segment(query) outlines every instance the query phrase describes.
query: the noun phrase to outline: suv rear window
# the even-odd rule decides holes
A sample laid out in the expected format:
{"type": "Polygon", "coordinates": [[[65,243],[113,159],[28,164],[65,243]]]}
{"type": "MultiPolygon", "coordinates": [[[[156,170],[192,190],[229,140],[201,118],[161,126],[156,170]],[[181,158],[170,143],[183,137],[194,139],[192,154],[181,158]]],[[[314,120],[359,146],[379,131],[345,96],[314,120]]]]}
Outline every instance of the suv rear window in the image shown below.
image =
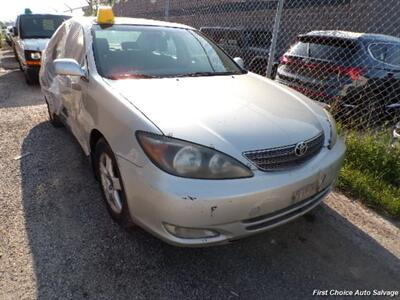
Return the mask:
{"type": "Polygon", "coordinates": [[[299,41],[289,50],[288,54],[293,56],[308,57],[313,59],[333,61],[337,61],[341,62],[346,61],[353,57],[356,52],[356,45],[347,41],[335,39],[322,39],[310,37],[300,37],[300,41],[299,41]]]}
{"type": "Polygon", "coordinates": [[[343,47],[339,45],[331,45],[315,43],[310,43],[309,46],[309,56],[312,58],[324,60],[335,61],[340,61],[347,60],[352,57],[354,53],[354,49],[352,48],[347,47],[343,47]]]}

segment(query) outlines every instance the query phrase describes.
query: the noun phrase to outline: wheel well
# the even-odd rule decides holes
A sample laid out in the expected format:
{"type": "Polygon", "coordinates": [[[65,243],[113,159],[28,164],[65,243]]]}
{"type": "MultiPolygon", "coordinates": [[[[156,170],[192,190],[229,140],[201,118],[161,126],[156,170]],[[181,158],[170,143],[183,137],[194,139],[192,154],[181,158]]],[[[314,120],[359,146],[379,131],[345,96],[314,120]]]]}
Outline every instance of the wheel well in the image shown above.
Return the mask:
{"type": "Polygon", "coordinates": [[[90,151],[92,155],[94,153],[97,142],[102,138],[104,138],[104,137],[101,133],[101,132],[95,129],[93,129],[90,135],[90,151]]]}

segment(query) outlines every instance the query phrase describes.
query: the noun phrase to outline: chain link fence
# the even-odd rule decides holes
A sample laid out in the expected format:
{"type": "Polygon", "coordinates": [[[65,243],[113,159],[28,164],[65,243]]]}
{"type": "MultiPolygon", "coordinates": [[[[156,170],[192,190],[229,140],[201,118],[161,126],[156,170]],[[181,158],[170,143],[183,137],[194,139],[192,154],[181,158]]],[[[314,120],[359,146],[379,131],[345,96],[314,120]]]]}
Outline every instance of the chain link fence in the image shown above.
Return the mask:
{"type": "Polygon", "coordinates": [[[115,5],[114,9],[118,15],[123,16],[161,19],[191,25],[213,40],[232,56],[243,58],[246,68],[250,71],[269,77],[306,95],[311,98],[329,105],[331,110],[343,126],[364,129],[393,125],[399,120],[400,112],[400,19],[398,15],[400,8],[400,0],[222,0],[124,0],[115,5]]]}

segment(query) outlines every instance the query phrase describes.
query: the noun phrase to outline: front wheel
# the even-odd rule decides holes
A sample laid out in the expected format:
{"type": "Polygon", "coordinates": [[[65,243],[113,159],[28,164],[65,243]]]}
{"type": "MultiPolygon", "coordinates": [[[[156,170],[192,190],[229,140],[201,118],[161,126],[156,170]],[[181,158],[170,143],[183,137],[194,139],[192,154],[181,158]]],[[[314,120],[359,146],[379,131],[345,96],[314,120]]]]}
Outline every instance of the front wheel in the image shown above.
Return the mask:
{"type": "Polygon", "coordinates": [[[104,139],[100,139],[96,146],[94,157],[94,164],[96,175],[100,182],[103,198],[105,201],[106,206],[109,213],[114,220],[124,228],[132,227],[134,224],[131,219],[128,207],[124,189],[119,169],[114,155],[110,147],[104,139]]]}

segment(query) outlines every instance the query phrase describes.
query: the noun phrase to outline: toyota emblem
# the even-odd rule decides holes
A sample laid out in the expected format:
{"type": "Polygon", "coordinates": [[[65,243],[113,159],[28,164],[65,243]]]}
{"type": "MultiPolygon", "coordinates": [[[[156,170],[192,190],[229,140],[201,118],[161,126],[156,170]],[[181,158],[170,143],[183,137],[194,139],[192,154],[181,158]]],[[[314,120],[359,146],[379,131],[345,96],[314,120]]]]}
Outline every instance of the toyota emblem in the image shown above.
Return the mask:
{"type": "Polygon", "coordinates": [[[306,143],[305,142],[302,142],[298,143],[295,147],[295,154],[297,157],[301,157],[305,155],[308,149],[308,147],[306,143]]]}

